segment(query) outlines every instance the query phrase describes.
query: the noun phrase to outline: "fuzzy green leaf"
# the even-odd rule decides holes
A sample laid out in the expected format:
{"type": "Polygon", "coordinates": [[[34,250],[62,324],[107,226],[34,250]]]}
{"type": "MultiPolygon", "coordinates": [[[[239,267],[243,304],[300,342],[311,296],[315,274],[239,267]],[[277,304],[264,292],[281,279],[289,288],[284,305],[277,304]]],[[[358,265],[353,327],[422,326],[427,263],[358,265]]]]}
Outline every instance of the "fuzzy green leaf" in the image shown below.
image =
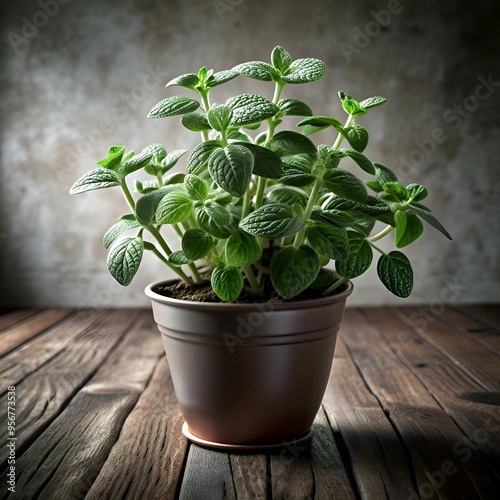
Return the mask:
{"type": "Polygon", "coordinates": [[[279,154],[284,155],[290,155],[303,154],[316,155],[316,147],[312,142],[312,141],[302,134],[291,131],[283,131],[276,134],[270,142],[270,148],[279,154]]]}
{"type": "Polygon", "coordinates": [[[261,96],[252,94],[243,94],[227,100],[226,104],[233,112],[231,124],[235,126],[241,126],[256,123],[272,117],[280,110],[270,101],[261,96]]]}
{"type": "Polygon", "coordinates": [[[298,59],[292,62],[286,73],[280,78],[287,83],[294,84],[299,84],[311,82],[318,80],[324,75],[326,67],[324,62],[318,59],[312,58],[304,58],[302,59],[298,59]]]}
{"type": "Polygon", "coordinates": [[[362,153],[368,144],[369,136],[367,131],[363,126],[355,125],[344,130],[346,138],[352,148],[359,152],[362,153]]]}
{"type": "Polygon", "coordinates": [[[427,222],[444,235],[449,239],[452,240],[452,238],[448,232],[441,224],[436,218],[427,211],[414,205],[411,205],[410,213],[413,213],[417,215],[422,219],[427,222]]]}
{"type": "Polygon", "coordinates": [[[424,199],[428,196],[428,192],[426,188],[420,184],[412,183],[406,187],[407,193],[407,200],[411,203],[420,201],[424,199]]]}
{"type": "Polygon", "coordinates": [[[188,259],[195,261],[204,257],[209,253],[213,245],[213,238],[203,230],[199,229],[188,229],[184,234],[182,238],[182,250],[188,259]]]}
{"type": "Polygon", "coordinates": [[[126,231],[140,226],[139,222],[136,220],[133,214],[129,214],[134,218],[123,218],[116,223],[107,230],[103,237],[103,244],[105,249],[108,249],[115,240],[119,236],[126,231]]]}
{"type": "Polygon", "coordinates": [[[207,114],[207,118],[209,123],[213,129],[221,132],[225,131],[229,124],[231,120],[233,112],[229,107],[224,105],[214,104],[210,109],[207,114]]]}
{"type": "Polygon", "coordinates": [[[186,150],[175,150],[170,153],[161,161],[162,169],[162,174],[164,174],[174,167],[177,163],[180,158],[188,151],[186,150]]]}
{"type": "Polygon", "coordinates": [[[319,253],[326,255],[331,259],[340,260],[347,260],[349,253],[349,242],[347,232],[344,228],[341,228],[320,222],[313,223],[315,224],[307,229],[307,237],[312,247],[316,249],[319,253]]]}
{"type": "Polygon", "coordinates": [[[195,217],[200,228],[217,238],[227,238],[233,233],[233,225],[231,216],[227,210],[220,204],[212,200],[207,200],[203,206],[196,209],[195,212],[195,217]]]}
{"type": "Polygon", "coordinates": [[[377,272],[380,279],[387,289],[395,295],[404,298],[408,297],[411,293],[413,286],[413,273],[411,265],[407,257],[402,253],[398,251],[393,251],[386,255],[382,255],[379,260],[377,266],[377,272]]]}
{"type": "Polygon", "coordinates": [[[396,228],[395,239],[397,248],[402,248],[412,243],[422,235],[423,231],[423,224],[416,214],[406,213],[400,210],[397,210],[394,215],[395,217],[396,228]]]}
{"type": "Polygon", "coordinates": [[[100,167],[87,173],[81,177],[74,183],[69,192],[71,194],[77,194],[88,191],[107,188],[121,185],[120,176],[112,170],[106,168],[100,167]]]}
{"type": "Polygon", "coordinates": [[[225,83],[239,76],[238,72],[231,70],[225,70],[215,73],[210,77],[209,77],[205,83],[205,88],[210,89],[225,83]]]}
{"type": "Polygon", "coordinates": [[[307,245],[303,245],[298,248],[290,246],[281,249],[273,255],[271,262],[270,269],[271,281],[277,293],[285,299],[290,299],[298,295],[314,282],[320,270],[320,263],[318,255],[316,251],[307,245]]]}
{"type": "Polygon", "coordinates": [[[173,86],[181,86],[186,88],[193,89],[199,84],[199,79],[196,74],[188,73],[189,74],[184,74],[169,81],[166,85],[166,87],[173,86]]]}
{"type": "Polygon", "coordinates": [[[332,117],[324,116],[313,116],[303,120],[296,125],[301,128],[303,134],[307,135],[311,135],[313,133],[321,131],[331,126],[335,128],[339,132],[343,130],[341,122],[332,117]]]}
{"type": "Polygon", "coordinates": [[[148,118],[162,118],[175,116],[193,112],[200,107],[199,102],[193,99],[182,96],[172,96],[161,101],[152,108],[148,115],[148,118]]]}
{"type": "Polygon", "coordinates": [[[194,132],[201,132],[212,129],[208,122],[207,118],[204,114],[197,112],[189,113],[183,115],[181,119],[182,125],[187,129],[194,132]]]}
{"type": "Polygon", "coordinates": [[[185,188],[190,198],[194,200],[204,201],[207,197],[209,192],[209,187],[205,181],[197,176],[192,174],[187,174],[184,179],[185,188]]]}
{"type": "Polygon", "coordinates": [[[263,177],[270,178],[279,178],[283,172],[283,164],[281,159],[278,155],[266,148],[253,144],[240,142],[236,142],[232,144],[243,146],[248,149],[253,154],[254,158],[253,174],[263,177]]]}
{"type": "Polygon", "coordinates": [[[373,251],[363,235],[352,231],[348,231],[349,245],[349,255],[347,259],[338,259],[336,262],[336,271],[342,276],[346,278],[354,278],[361,275],[368,270],[373,258],[373,251]]]}
{"type": "Polygon", "coordinates": [[[280,187],[272,190],[269,194],[269,198],[271,202],[284,204],[289,206],[293,206],[294,204],[298,204],[304,208],[306,207],[308,201],[308,197],[302,190],[296,189],[292,187],[280,187]]]}
{"type": "Polygon", "coordinates": [[[288,99],[281,99],[277,105],[283,116],[312,116],[312,110],[308,105],[301,101],[294,99],[286,98],[288,99]]]}
{"type": "Polygon", "coordinates": [[[338,168],[332,169],[325,172],[323,179],[326,188],[327,188],[341,198],[349,199],[360,202],[365,202],[367,195],[367,191],[365,186],[362,181],[358,179],[355,175],[345,170],[338,168]]]}
{"type": "Polygon", "coordinates": [[[290,55],[284,48],[280,46],[276,46],[273,50],[271,56],[271,60],[274,67],[279,73],[285,73],[289,68],[291,64],[292,60],[290,55]]]}
{"type": "Polygon", "coordinates": [[[385,98],[380,96],[375,96],[366,99],[360,102],[360,106],[366,109],[382,105],[388,101],[389,100],[385,98]]]}
{"type": "Polygon", "coordinates": [[[318,148],[318,156],[320,160],[326,168],[330,169],[334,169],[338,166],[341,159],[345,157],[345,154],[341,151],[330,146],[326,145],[319,145],[318,148]]]}
{"type": "Polygon", "coordinates": [[[227,265],[231,266],[240,267],[251,265],[260,258],[262,251],[260,244],[256,237],[247,233],[247,232],[240,230],[233,234],[227,239],[225,247],[225,258],[227,265]]]}
{"type": "Polygon", "coordinates": [[[144,246],[142,238],[126,238],[110,250],[107,262],[109,271],[114,278],[123,286],[128,286],[136,274],[141,262],[144,250],[144,246]]]}
{"type": "Polygon", "coordinates": [[[274,68],[269,64],[265,62],[259,61],[252,61],[240,64],[233,68],[232,70],[256,80],[265,81],[277,81],[278,76],[274,68]]]}
{"type": "Polygon", "coordinates": [[[156,221],[160,224],[171,224],[181,222],[187,219],[191,215],[193,208],[193,201],[188,196],[177,190],[166,194],[161,200],[156,211],[156,221]]]}
{"type": "Polygon", "coordinates": [[[107,156],[96,163],[96,164],[108,169],[116,170],[120,167],[121,163],[125,150],[124,146],[112,146],[108,149],[107,156]]]}
{"type": "Polygon", "coordinates": [[[153,158],[159,161],[163,160],[167,155],[167,152],[164,146],[161,144],[155,143],[157,144],[152,144],[144,148],[141,152],[141,154],[143,154],[150,153],[152,157],[153,158]]]}
{"type": "Polygon", "coordinates": [[[244,284],[243,277],[240,270],[236,267],[226,266],[223,264],[219,264],[214,270],[211,277],[211,284],[214,291],[219,298],[225,302],[231,302],[236,300],[241,293],[244,284]]]}
{"type": "Polygon", "coordinates": [[[144,167],[150,163],[153,156],[152,152],[146,151],[134,156],[122,164],[117,173],[123,177],[124,177],[144,167]]]}
{"type": "Polygon", "coordinates": [[[208,160],[212,153],[217,149],[222,149],[220,143],[214,140],[210,140],[200,144],[194,149],[190,155],[187,160],[187,173],[198,175],[207,169],[208,164],[208,160]]]}
{"type": "Polygon", "coordinates": [[[371,161],[365,156],[361,153],[357,151],[349,149],[342,149],[341,151],[347,156],[354,160],[360,168],[366,172],[371,174],[375,174],[375,169],[371,161]]]}
{"type": "Polygon", "coordinates": [[[182,250],[180,250],[172,253],[168,258],[169,261],[173,266],[180,267],[183,265],[193,264],[194,260],[188,258],[182,250]]]}
{"type": "Polygon", "coordinates": [[[137,219],[142,225],[146,226],[154,222],[157,208],[162,198],[168,193],[174,190],[178,190],[180,188],[176,186],[168,186],[146,194],[140,198],[138,200],[136,204],[136,215],[137,219]]]}
{"type": "Polygon", "coordinates": [[[379,183],[381,188],[387,182],[397,182],[397,177],[395,173],[386,166],[378,162],[374,162],[373,165],[375,169],[376,179],[379,183]]]}
{"type": "Polygon", "coordinates": [[[223,149],[216,149],[209,158],[208,163],[208,169],[210,174],[218,186],[234,196],[239,197],[243,196],[247,189],[252,175],[254,164],[254,156],[246,147],[232,144],[223,149]]]}
{"type": "Polygon", "coordinates": [[[251,235],[267,238],[275,238],[293,235],[303,228],[306,222],[303,218],[296,217],[292,209],[286,205],[282,204],[269,204],[261,207],[251,213],[240,222],[240,228],[251,235]]]}

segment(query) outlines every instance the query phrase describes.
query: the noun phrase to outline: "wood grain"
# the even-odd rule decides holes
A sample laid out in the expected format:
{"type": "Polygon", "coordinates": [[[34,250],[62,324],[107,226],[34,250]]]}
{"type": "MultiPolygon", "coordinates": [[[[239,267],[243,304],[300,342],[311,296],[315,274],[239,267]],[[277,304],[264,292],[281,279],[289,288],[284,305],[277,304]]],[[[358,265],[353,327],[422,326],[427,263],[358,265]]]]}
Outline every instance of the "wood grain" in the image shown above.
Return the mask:
{"type": "MultiPolygon", "coordinates": [[[[174,499],[182,474],[183,466],[188,449],[188,443],[181,431],[183,420],[173,389],[167,359],[163,357],[156,368],[151,379],[135,407],[125,421],[118,440],[114,445],[102,469],[87,494],[86,499],[126,498],[174,499]]],[[[161,343],[160,332],[155,332],[161,343]]]]}
{"type": "Polygon", "coordinates": [[[19,325],[15,324],[9,328],[3,330],[0,336],[0,356],[2,356],[18,347],[24,343],[35,337],[73,312],[67,309],[55,309],[43,312],[28,318],[19,325]]]}
{"type": "Polygon", "coordinates": [[[500,328],[500,305],[496,304],[491,304],[489,305],[475,305],[463,306],[463,309],[473,314],[484,323],[500,328]]]}
{"type": "Polygon", "coordinates": [[[22,320],[27,318],[41,311],[40,309],[21,309],[16,311],[7,312],[0,317],[0,335],[2,334],[2,330],[6,329],[6,328],[18,323],[22,320]]]}
{"type": "Polygon", "coordinates": [[[118,438],[123,423],[144,389],[159,359],[163,354],[163,348],[160,337],[150,316],[143,315],[121,341],[120,328],[113,335],[119,343],[114,350],[91,379],[80,390],[67,406],[64,411],[31,446],[29,455],[25,454],[18,462],[19,477],[17,487],[29,498],[84,498],[95,477],[106,460],[112,447],[118,438]]]}
{"type": "MultiPolygon", "coordinates": [[[[110,314],[106,322],[98,329],[84,332],[75,338],[74,342],[37,371],[26,378],[16,387],[17,441],[18,454],[31,444],[59,414],[78,391],[92,376],[131,325],[139,312],[135,310],[117,310],[110,314]]],[[[2,446],[0,450],[0,470],[6,466],[7,448],[2,446]]],[[[6,442],[7,427],[3,425],[0,429],[0,442],[6,442]]],[[[0,408],[7,408],[5,394],[0,400],[0,408]]]]}

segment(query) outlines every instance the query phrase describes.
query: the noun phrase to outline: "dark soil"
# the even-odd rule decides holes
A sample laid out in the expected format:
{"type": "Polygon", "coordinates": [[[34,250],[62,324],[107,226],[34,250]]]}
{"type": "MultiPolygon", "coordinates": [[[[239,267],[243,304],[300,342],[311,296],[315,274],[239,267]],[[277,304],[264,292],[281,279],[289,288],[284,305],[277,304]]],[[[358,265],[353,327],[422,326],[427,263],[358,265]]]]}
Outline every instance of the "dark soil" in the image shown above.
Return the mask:
{"type": "MultiPolygon", "coordinates": [[[[154,288],[153,291],[161,295],[171,298],[200,302],[208,302],[219,303],[223,301],[216,295],[212,289],[209,281],[203,284],[197,285],[188,285],[181,281],[168,286],[161,285],[154,288]]],[[[324,298],[323,293],[326,287],[318,289],[307,289],[297,296],[292,299],[284,299],[277,294],[272,288],[266,291],[266,297],[258,297],[243,289],[240,297],[232,303],[277,303],[301,301],[305,301],[313,299],[324,298]]],[[[347,288],[345,284],[333,293],[339,293],[347,288]]]]}

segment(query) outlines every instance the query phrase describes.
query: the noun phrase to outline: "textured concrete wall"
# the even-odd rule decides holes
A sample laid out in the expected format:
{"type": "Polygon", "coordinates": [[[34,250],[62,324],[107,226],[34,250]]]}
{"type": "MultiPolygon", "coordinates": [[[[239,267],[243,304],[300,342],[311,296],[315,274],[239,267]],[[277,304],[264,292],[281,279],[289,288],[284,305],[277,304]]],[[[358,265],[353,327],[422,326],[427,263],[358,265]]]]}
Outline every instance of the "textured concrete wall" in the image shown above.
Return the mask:
{"type": "MultiPolygon", "coordinates": [[[[406,182],[420,181],[430,188],[428,204],[454,237],[451,243],[428,226],[424,237],[407,251],[416,272],[415,287],[410,303],[445,300],[461,302],[490,301],[500,298],[498,150],[500,123],[499,11],[498,3],[477,1],[473,4],[451,0],[310,1],[306,2],[249,0],[189,1],[119,0],[103,1],[40,1],[8,2],[2,9],[0,243],[2,305],[147,305],[142,289],[150,282],[170,275],[150,254],[132,285],[124,290],[113,282],[106,269],[106,253],[101,244],[101,235],[126,208],[118,192],[111,190],[70,197],[67,191],[74,180],[92,167],[111,144],[123,144],[136,151],[153,142],[163,142],[169,150],[192,147],[198,137],[179,128],[177,119],[149,121],[145,115],[156,102],[177,91],[163,87],[170,78],[206,65],[219,71],[250,59],[268,60],[271,49],[280,43],[296,58],[313,55],[326,61],[328,74],[316,84],[286,88],[286,95],[308,101],[316,113],[342,116],[336,93],[341,88],[361,98],[377,93],[389,97],[390,103],[359,120],[372,134],[367,156],[395,168],[406,182]],[[390,21],[383,12],[376,21],[373,12],[391,9],[390,21]]],[[[357,281],[351,304],[402,303],[383,288],[373,270],[357,281]]],[[[215,92],[214,99],[223,101],[232,93],[255,91],[254,82],[241,77],[215,92]]],[[[271,97],[272,85],[262,83],[256,89],[271,97]]],[[[392,249],[389,241],[381,246],[392,249]]]]}

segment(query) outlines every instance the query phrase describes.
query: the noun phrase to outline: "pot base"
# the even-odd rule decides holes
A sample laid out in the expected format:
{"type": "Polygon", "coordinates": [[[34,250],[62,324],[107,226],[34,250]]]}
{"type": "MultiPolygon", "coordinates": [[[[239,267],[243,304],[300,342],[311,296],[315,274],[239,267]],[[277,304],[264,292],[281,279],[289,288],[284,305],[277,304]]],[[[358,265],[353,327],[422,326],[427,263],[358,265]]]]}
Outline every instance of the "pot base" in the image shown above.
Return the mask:
{"type": "Polygon", "coordinates": [[[287,440],[276,442],[266,443],[251,445],[241,444],[243,445],[233,444],[228,444],[210,441],[200,438],[191,433],[186,422],[185,421],[182,427],[182,431],[186,438],[196,444],[205,447],[222,450],[233,451],[238,451],[257,452],[261,450],[267,450],[294,447],[292,448],[295,449],[296,445],[310,441],[313,435],[313,431],[311,430],[305,434],[295,439],[287,440]]]}

